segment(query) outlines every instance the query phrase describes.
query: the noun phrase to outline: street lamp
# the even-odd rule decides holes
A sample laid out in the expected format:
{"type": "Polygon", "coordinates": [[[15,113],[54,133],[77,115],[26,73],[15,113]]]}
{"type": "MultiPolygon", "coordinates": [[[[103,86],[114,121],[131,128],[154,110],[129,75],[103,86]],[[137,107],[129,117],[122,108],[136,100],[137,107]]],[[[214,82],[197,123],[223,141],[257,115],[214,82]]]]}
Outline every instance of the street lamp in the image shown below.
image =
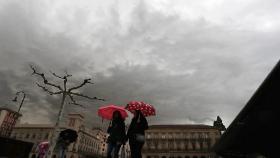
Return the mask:
{"type": "Polygon", "coordinates": [[[17,97],[21,94],[23,94],[23,98],[22,99],[19,107],[17,112],[19,113],[25,99],[26,95],[24,91],[18,91],[16,94],[15,98],[11,101],[16,102],[17,102],[17,97]]]}

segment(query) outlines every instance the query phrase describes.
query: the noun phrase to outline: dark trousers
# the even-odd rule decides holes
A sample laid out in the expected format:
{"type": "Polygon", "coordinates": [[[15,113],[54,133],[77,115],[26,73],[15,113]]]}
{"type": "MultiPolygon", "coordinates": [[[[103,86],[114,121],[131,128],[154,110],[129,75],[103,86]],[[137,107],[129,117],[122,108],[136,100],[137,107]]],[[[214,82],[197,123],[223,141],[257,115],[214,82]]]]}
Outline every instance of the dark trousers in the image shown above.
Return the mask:
{"type": "Polygon", "coordinates": [[[113,153],[113,158],[118,158],[118,155],[121,145],[117,145],[116,143],[110,143],[112,142],[108,143],[107,154],[107,158],[112,158],[112,151],[113,153]]]}
{"type": "Polygon", "coordinates": [[[142,156],[141,151],[144,144],[145,143],[141,143],[134,141],[129,141],[130,148],[131,152],[131,158],[142,158],[142,156]]]}

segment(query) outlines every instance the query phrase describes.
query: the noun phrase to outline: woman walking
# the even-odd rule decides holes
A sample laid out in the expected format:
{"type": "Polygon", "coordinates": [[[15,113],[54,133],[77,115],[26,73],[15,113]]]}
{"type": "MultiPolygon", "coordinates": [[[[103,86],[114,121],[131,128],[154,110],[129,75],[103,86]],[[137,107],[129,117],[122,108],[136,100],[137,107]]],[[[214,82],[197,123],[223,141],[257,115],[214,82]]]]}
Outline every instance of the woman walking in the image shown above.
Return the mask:
{"type": "Polygon", "coordinates": [[[129,139],[129,143],[131,152],[131,158],[142,158],[141,150],[145,142],[145,130],[149,129],[148,128],[148,124],[146,119],[140,110],[135,110],[137,111],[132,111],[134,115],[134,116],[129,127],[127,134],[127,138],[129,139]]]}
{"type": "Polygon", "coordinates": [[[118,158],[118,154],[121,146],[123,144],[125,144],[125,137],[126,139],[125,130],[125,125],[124,120],[121,116],[121,113],[117,110],[113,112],[113,117],[112,122],[108,128],[107,133],[109,133],[109,136],[107,140],[108,145],[107,154],[107,158],[112,158],[112,154],[113,156],[113,158],[118,158]]]}

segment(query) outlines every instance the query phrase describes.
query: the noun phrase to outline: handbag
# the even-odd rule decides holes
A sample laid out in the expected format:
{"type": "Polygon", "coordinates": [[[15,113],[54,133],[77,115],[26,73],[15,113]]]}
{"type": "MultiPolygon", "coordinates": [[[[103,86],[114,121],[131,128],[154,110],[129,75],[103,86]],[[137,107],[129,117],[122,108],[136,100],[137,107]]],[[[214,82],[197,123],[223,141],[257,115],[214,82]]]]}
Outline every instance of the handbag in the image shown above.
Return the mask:
{"type": "Polygon", "coordinates": [[[135,134],[135,140],[140,143],[144,143],[145,141],[145,136],[142,134],[135,134]]]}

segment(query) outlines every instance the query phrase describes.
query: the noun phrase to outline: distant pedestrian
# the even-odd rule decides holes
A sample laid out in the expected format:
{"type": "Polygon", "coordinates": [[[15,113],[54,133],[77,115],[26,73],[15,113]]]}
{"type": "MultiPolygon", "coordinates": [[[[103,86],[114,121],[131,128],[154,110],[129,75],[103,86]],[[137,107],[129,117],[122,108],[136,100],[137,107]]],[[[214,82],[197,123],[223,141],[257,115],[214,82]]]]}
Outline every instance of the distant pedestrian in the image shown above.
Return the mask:
{"type": "Polygon", "coordinates": [[[121,113],[117,110],[113,112],[113,117],[112,121],[109,126],[107,131],[109,134],[109,136],[107,140],[108,145],[107,154],[107,158],[112,158],[112,154],[113,156],[113,158],[118,158],[118,154],[122,144],[125,144],[126,133],[125,132],[125,125],[124,120],[121,116],[121,113]]]}
{"type": "Polygon", "coordinates": [[[127,137],[129,140],[130,149],[131,153],[131,158],[142,158],[141,150],[145,142],[145,130],[149,129],[148,128],[148,123],[146,119],[140,110],[135,110],[137,111],[133,111],[134,116],[132,120],[127,133],[127,137]]]}

